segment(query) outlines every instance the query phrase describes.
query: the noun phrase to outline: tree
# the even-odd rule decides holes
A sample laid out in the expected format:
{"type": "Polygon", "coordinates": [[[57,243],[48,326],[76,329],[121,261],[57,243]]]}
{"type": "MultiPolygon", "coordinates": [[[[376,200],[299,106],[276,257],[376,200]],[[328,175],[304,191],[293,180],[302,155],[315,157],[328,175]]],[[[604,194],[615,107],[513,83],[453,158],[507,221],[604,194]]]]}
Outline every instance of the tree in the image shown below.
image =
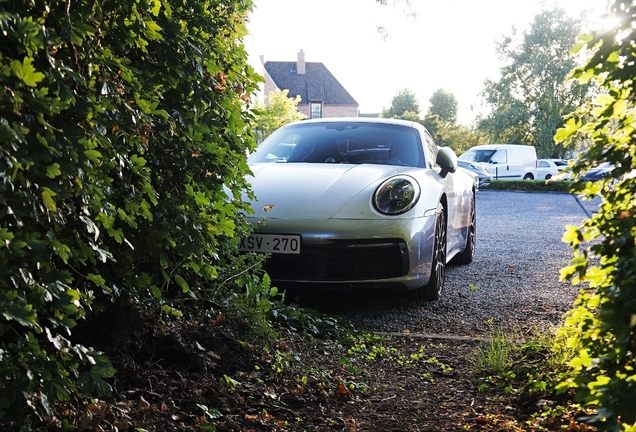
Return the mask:
{"type": "Polygon", "coordinates": [[[568,74],[577,64],[577,56],[570,52],[578,34],[581,20],[568,17],[563,9],[555,8],[551,10],[544,10],[535,16],[530,30],[522,35],[520,40],[513,35],[503,39],[497,46],[500,57],[509,64],[500,69],[501,78],[497,81],[486,80],[483,94],[486,102],[491,108],[491,112],[479,122],[478,129],[486,135],[491,142],[522,143],[536,146],[539,157],[560,157],[577,148],[577,142],[568,143],[568,147],[555,145],[554,134],[563,124],[563,117],[574,110],[589,99],[590,85],[567,80],[568,74]]]}
{"type": "Polygon", "coordinates": [[[256,105],[254,126],[259,142],[264,139],[281,126],[295,121],[302,120],[305,116],[297,111],[297,106],[301,99],[299,95],[294,98],[288,97],[289,90],[276,90],[269,93],[268,98],[268,105],[260,103],[256,105]]]}
{"type": "Polygon", "coordinates": [[[564,238],[575,250],[569,267],[562,270],[562,278],[590,284],[582,288],[574,307],[568,314],[561,332],[568,337],[567,344],[577,352],[571,361],[572,375],[560,385],[561,390],[574,389],[578,401],[597,410],[598,414],[586,419],[605,431],[636,430],[636,371],[633,366],[636,349],[636,208],[635,202],[636,190],[636,51],[634,42],[636,38],[636,11],[631,0],[610,1],[605,21],[615,23],[611,28],[601,28],[581,36],[574,53],[587,49],[591,52],[586,64],[573,72],[573,78],[585,85],[592,79],[604,92],[592,103],[585,104],[568,116],[564,126],[555,136],[558,141],[567,144],[581,138],[590,139],[591,147],[579,157],[572,171],[579,175],[598,163],[608,162],[615,166],[608,177],[596,183],[577,182],[573,191],[588,199],[601,196],[599,211],[578,227],[569,226],[564,238]]]}
{"type": "Polygon", "coordinates": [[[438,129],[436,136],[436,141],[438,145],[452,148],[456,154],[460,155],[470,148],[481,143],[481,139],[478,133],[475,132],[468,127],[463,125],[452,125],[445,123],[443,123],[440,129],[438,129]]]}
{"type": "Polygon", "coordinates": [[[254,146],[247,104],[260,79],[249,65],[241,39],[246,33],[244,17],[251,8],[251,1],[131,0],[58,2],[49,0],[0,2],[0,181],[0,422],[30,422],[28,415],[51,417],[56,400],[108,394],[109,386],[104,380],[115,372],[101,353],[74,343],[69,335],[78,321],[122,297],[152,310],[155,317],[185,314],[189,303],[206,315],[220,288],[240,290],[243,270],[248,264],[238,253],[237,239],[250,230],[242,215],[251,210],[240,198],[248,190],[246,152],[254,146]]]}
{"type": "Polygon", "coordinates": [[[441,121],[451,125],[455,125],[457,121],[458,102],[455,95],[440,88],[435,91],[429,100],[430,104],[431,104],[429,108],[428,113],[432,115],[437,115],[441,121]]]}
{"type": "Polygon", "coordinates": [[[391,107],[382,110],[382,117],[387,118],[394,118],[403,115],[406,111],[419,115],[420,111],[419,101],[413,92],[407,89],[400,89],[392,99],[391,107]]]}

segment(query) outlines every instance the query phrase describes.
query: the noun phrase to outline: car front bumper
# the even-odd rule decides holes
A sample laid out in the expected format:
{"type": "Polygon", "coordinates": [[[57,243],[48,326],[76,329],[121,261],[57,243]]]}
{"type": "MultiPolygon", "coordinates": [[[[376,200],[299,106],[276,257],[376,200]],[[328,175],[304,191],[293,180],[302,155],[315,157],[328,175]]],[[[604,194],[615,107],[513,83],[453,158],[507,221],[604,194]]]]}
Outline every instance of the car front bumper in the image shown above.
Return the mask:
{"type": "Polygon", "coordinates": [[[435,216],[414,218],[399,218],[383,220],[330,219],[325,221],[272,219],[257,227],[255,232],[273,234],[296,234],[301,236],[300,254],[274,254],[266,261],[264,268],[274,282],[304,286],[329,288],[344,287],[354,288],[391,287],[401,287],[407,289],[416,289],[427,283],[430,277],[434,234],[435,216]]]}

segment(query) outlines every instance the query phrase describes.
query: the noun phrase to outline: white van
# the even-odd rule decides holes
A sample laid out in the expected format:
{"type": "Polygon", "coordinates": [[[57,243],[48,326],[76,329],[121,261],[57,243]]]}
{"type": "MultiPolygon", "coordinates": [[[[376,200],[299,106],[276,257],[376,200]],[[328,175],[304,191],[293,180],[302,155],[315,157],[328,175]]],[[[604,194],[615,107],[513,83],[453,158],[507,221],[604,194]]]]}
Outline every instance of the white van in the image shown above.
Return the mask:
{"type": "Polygon", "coordinates": [[[532,180],[537,178],[537,159],[535,146],[510,144],[491,144],[474,146],[458,157],[460,159],[481,164],[490,172],[493,180],[532,180]]]}

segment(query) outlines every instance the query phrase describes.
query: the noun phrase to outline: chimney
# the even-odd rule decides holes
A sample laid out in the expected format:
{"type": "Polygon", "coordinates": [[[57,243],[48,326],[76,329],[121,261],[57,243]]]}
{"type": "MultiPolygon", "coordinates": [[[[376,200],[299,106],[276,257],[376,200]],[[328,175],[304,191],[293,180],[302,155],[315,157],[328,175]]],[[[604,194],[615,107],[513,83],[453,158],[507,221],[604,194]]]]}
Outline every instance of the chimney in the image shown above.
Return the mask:
{"type": "Polygon", "coordinates": [[[302,75],[304,75],[306,71],[305,62],[305,54],[303,50],[302,49],[298,52],[297,69],[297,74],[302,75]]]}

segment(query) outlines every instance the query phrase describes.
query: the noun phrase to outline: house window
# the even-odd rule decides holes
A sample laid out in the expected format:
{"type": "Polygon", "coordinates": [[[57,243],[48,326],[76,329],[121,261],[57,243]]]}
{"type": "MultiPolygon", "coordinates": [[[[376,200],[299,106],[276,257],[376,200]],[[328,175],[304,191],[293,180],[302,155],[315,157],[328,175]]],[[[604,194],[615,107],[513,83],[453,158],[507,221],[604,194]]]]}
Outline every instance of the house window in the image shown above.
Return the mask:
{"type": "Polygon", "coordinates": [[[314,102],[310,103],[310,118],[322,118],[322,103],[318,102],[314,102]]]}

